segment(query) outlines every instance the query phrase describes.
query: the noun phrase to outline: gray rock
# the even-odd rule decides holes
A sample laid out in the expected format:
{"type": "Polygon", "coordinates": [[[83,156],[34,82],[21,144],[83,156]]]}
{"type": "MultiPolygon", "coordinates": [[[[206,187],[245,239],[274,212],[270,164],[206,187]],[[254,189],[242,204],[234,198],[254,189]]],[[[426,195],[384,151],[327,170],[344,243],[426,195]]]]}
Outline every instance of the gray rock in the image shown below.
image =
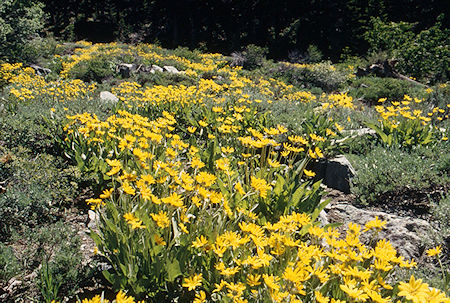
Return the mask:
{"type": "Polygon", "coordinates": [[[350,193],[350,180],[356,173],[355,169],[353,168],[351,164],[344,155],[340,155],[335,158],[315,163],[313,169],[316,174],[316,179],[323,179],[322,183],[328,187],[334,189],[338,190],[346,194],[350,193]]]}
{"type": "Polygon", "coordinates": [[[87,225],[89,229],[96,229],[99,218],[98,214],[94,211],[93,210],[89,210],[88,213],[89,220],[88,225],[87,225]]]}
{"type": "Polygon", "coordinates": [[[327,186],[341,191],[344,193],[350,193],[350,180],[356,173],[355,169],[353,168],[351,164],[345,156],[340,155],[335,158],[327,161],[327,163],[325,175],[324,182],[327,186]]]}
{"type": "Polygon", "coordinates": [[[352,136],[358,136],[371,135],[376,134],[376,131],[370,128],[359,128],[361,129],[349,130],[349,134],[352,136]]]}
{"type": "Polygon", "coordinates": [[[41,76],[45,76],[51,73],[51,70],[47,68],[39,67],[41,66],[35,65],[34,64],[29,66],[34,69],[37,75],[41,76]]]}
{"type": "Polygon", "coordinates": [[[134,71],[136,70],[136,66],[134,64],[130,64],[122,63],[117,66],[117,69],[123,78],[129,78],[134,71]]]}
{"type": "Polygon", "coordinates": [[[320,223],[321,225],[325,225],[324,226],[329,224],[328,218],[325,210],[321,210],[317,219],[320,223]]]}
{"type": "Polygon", "coordinates": [[[339,222],[353,222],[364,226],[368,221],[372,220],[376,217],[387,222],[384,229],[377,235],[381,238],[387,238],[396,249],[399,254],[409,259],[414,258],[417,260],[420,256],[420,248],[423,238],[432,230],[432,226],[428,222],[424,220],[411,217],[402,217],[379,211],[366,210],[358,208],[346,203],[336,203],[338,204],[329,205],[325,208],[327,220],[332,223],[339,222]]]}
{"type": "Polygon", "coordinates": [[[158,72],[162,72],[164,71],[163,68],[160,67],[160,66],[153,64],[151,68],[151,71],[149,72],[153,73],[158,72]]]}
{"type": "Polygon", "coordinates": [[[101,93],[100,91],[100,100],[106,103],[115,103],[119,101],[118,97],[113,94],[110,92],[106,91],[102,91],[101,93]]]}
{"type": "Polygon", "coordinates": [[[171,73],[176,74],[180,73],[175,67],[171,66],[165,66],[163,67],[165,71],[171,73]]]}
{"type": "Polygon", "coordinates": [[[376,131],[370,128],[359,128],[361,129],[349,130],[344,130],[342,133],[346,136],[343,138],[335,141],[335,143],[342,143],[346,141],[347,140],[368,135],[375,135],[376,133],[376,131]]]}
{"type": "Polygon", "coordinates": [[[8,282],[8,286],[6,287],[6,291],[9,293],[11,293],[21,285],[22,285],[23,282],[13,277],[8,282]]]}

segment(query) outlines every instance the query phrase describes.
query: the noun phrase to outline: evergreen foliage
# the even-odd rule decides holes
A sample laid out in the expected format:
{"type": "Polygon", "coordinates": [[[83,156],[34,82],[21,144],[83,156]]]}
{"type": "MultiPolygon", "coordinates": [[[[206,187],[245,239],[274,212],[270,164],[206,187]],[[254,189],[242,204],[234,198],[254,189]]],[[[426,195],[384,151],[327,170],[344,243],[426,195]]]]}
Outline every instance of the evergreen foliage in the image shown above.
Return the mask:
{"type": "Polygon", "coordinates": [[[2,0],[0,3],[0,59],[7,60],[12,58],[17,59],[23,59],[24,55],[24,48],[30,41],[33,37],[37,37],[38,33],[44,28],[44,17],[45,15],[43,10],[44,4],[42,3],[30,0],[2,0]]]}

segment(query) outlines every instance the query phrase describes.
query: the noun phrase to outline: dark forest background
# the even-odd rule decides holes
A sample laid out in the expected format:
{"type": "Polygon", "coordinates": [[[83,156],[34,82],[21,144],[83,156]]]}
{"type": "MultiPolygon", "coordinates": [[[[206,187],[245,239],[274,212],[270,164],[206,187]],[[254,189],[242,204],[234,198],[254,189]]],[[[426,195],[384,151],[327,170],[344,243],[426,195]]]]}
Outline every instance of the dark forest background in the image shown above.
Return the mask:
{"type": "MultiPolygon", "coordinates": [[[[404,21],[414,24],[413,30],[417,32],[430,27],[436,23],[438,17],[446,12],[448,1],[444,0],[425,1],[421,0],[316,0],[309,1],[299,0],[272,1],[266,0],[187,0],[183,1],[171,0],[158,1],[104,0],[42,0],[47,17],[47,30],[57,37],[72,40],[84,39],[95,42],[109,42],[117,40],[124,42],[156,42],[167,48],[183,46],[215,52],[228,53],[240,49],[249,44],[253,44],[268,48],[270,58],[286,58],[289,52],[304,52],[309,45],[315,45],[328,58],[335,60],[344,52],[350,52],[356,55],[364,54],[370,47],[363,34],[371,27],[371,18],[376,17],[385,22],[391,21],[396,22],[404,21]]],[[[448,28],[448,19],[442,17],[443,27],[448,28]]]]}
{"type": "Polygon", "coordinates": [[[216,52],[228,55],[234,53],[251,63],[256,57],[305,63],[312,63],[326,60],[345,62],[357,66],[390,61],[399,63],[395,66],[401,73],[428,83],[447,80],[449,76],[450,34],[446,0],[423,1],[419,0],[315,0],[311,1],[297,0],[272,1],[264,0],[187,0],[183,1],[169,0],[145,0],[141,1],[121,0],[0,0],[0,61],[39,63],[41,58],[51,58],[55,52],[57,43],[84,40],[95,42],[154,43],[166,48],[186,47],[206,52],[216,52]]]}

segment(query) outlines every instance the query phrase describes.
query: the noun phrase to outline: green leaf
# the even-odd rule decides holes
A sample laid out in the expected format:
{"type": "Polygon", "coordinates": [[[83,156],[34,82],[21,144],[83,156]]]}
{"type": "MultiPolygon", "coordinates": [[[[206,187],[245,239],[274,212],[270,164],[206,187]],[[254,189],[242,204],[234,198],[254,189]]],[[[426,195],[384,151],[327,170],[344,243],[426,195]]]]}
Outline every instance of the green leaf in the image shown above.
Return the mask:
{"type": "Polygon", "coordinates": [[[103,241],[99,235],[95,232],[94,233],[91,229],[90,236],[98,247],[99,245],[103,244],[103,241]]]}
{"type": "Polygon", "coordinates": [[[322,210],[331,202],[331,199],[327,199],[319,204],[318,206],[314,211],[311,216],[311,219],[313,223],[317,218],[322,210]]]}
{"type": "Polygon", "coordinates": [[[370,128],[374,130],[384,143],[387,143],[388,139],[387,135],[384,133],[382,129],[375,124],[368,122],[366,122],[366,125],[370,128]]]}
{"type": "Polygon", "coordinates": [[[300,199],[304,196],[305,192],[305,186],[306,182],[296,189],[296,190],[292,196],[290,203],[290,206],[296,207],[300,201],[300,199]]]}
{"type": "Polygon", "coordinates": [[[105,222],[107,227],[111,232],[116,233],[117,233],[117,228],[116,224],[109,219],[105,218],[104,217],[104,222],[105,222]]]}
{"type": "Polygon", "coordinates": [[[223,194],[228,195],[228,191],[225,186],[225,185],[222,180],[218,178],[216,181],[220,189],[223,194]]]}
{"type": "Polygon", "coordinates": [[[102,273],[103,275],[107,281],[114,285],[117,277],[116,275],[111,273],[107,270],[106,270],[102,271],[102,273]]]}
{"type": "Polygon", "coordinates": [[[343,223],[337,222],[335,223],[331,223],[327,224],[323,227],[325,231],[326,230],[329,228],[335,228],[339,227],[343,225],[343,223]]]}
{"type": "Polygon", "coordinates": [[[388,146],[391,146],[393,141],[393,134],[389,134],[387,137],[387,141],[386,142],[388,146]]]}
{"type": "Polygon", "coordinates": [[[168,282],[172,282],[178,277],[182,275],[182,273],[180,269],[180,265],[178,261],[175,259],[171,259],[173,260],[167,260],[165,265],[166,265],[167,276],[167,280],[168,282]]]}
{"type": "Polygon", "coordinates": [[[285,185],[286,181],[281,175],[278,175],[277,177],[277,181],[273,190],[274,194],[278,196],[280,194],[282,190],[284,185],[285,185]]]}

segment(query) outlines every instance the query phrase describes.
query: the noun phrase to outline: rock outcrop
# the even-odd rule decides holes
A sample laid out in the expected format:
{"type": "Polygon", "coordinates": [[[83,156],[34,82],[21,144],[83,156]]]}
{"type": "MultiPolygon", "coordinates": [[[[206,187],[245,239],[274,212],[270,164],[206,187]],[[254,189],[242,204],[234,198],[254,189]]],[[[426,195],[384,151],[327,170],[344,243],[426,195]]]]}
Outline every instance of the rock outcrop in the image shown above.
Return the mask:
{"type": "Polygon", "coordinates": [[[411,217],[403,217],[380,211],[376,211],[361,209],[345,202],[340,202],[336,203],[332,203],[324,209],[326,221],[330,223],[341,222],[352,222],[363,225],[376,217],[387,222],[384,229],[378,235],[379,238],[387,238],[397,250],[399,254],[409,259],[413,258],[418,259],[422,253],[421,248],[422,240],[433,227],[427,221],[411,217]]]}
{"type": "Polygon", "coordinates": [[[350,194],[350,180],[356,173],[355,169],[344,155],[340,155],[336,157],[322,162],[315,163],[313,169],[316,174],[316,179],[323,179],[322,183],[328,187],[334,189],[338,190],[346,194],[350,194]]]}
{"type": "Polygon", "coordinates": [[[118,97],[113,94],[110,92],[106,91],[102,91],[101,93],[100,91],[100,100],[106,103],[115,103],[119,101],[118,97]]]}

